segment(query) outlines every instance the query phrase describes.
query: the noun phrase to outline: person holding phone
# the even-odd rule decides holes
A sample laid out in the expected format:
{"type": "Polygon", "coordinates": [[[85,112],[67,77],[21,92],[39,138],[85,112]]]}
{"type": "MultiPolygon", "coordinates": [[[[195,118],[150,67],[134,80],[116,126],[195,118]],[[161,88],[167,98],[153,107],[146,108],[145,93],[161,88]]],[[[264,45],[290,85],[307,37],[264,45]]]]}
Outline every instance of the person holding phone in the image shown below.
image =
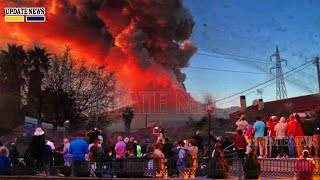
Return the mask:
{"type": "Polygon", "coordinates": [[[166,138],[164,131],[164,130],[162,127],[159,132],[159,127],[155,127],[153,131],[153,134],[157,136],[157,142],[161,142],[163,145],[165,141],[165,136],[166,138]]]}

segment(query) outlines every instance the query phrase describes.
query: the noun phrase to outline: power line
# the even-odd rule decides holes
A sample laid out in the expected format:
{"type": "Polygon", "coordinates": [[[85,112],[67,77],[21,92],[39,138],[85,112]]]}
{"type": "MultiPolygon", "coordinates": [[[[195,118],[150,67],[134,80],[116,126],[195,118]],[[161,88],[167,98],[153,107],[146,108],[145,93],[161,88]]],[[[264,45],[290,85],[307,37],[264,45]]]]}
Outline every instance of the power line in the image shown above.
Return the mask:
{"type": "Polygon", "coordinates": [[[250,62],[257,63],[269,64],[273,64],[273,63],[269,61],[270,62],[264,61],[260,61],[248,60],[237,58],[226,57],[222,56],[218,56],[210,54],[203,53],[197,52],[195,54],[206,56],[218,58],[225,59],[233,60],[238,61],[250,62]]]}
{"type": "MultiPolygon", "coordinates": [[[[219,102],[230,98],[236,96],[252,89],[254,89],[262,85],[272,81],[276,79],[276,78],[276,77],[269,80],[254,86],[250,88],[246,89],[242,91],[226,97],[215,101],[215,102],[219,102]]],[[[293,69],[282,74],[283,75],[287,74],[299,68],[304,66],[309,63],[313,62],[315,60],[313,60],[306,62],[299,66],[294,69],[293,69]]]]}
{"type": "Polygon", "coordinates": [[[205,70],[219,71],[223,72],[227,72],[240,73],[255,74],[269,74],[267,73],[255,72],[245,71],[241,71],[231,70],[221,69],[211,68],[201,67],[189,66],[188,68],[200,69],[205,70]]]}
{"type": "Polygon", "coordinates": [[[256,58],[247,56],[237,55],[229,53],[221,52],[214,50],[206,50],[198,48],[200,50],[206,52],[211,52],[217,54],[232,56],[242,58],[256,60],[263,63],[265,62],[269,62],[271,60],[256,58]]]}
{"type": "MultiPolygon", "coordinates": [[[[307,68],[313,64],[310,64],[300,69],[299,70],[287,75],[288,76],[284,76],[284,78],[290,77],[291,76],[296,73],[298,73],[302,70],[307,68]]],[[[239,99],[238,97],[233,99],[232,99],[228,101],[221,103],[216,106],[218,106],[234,101],[239,99]]],[[[259,89],[263,89],[272,85],[276,83],[276,81],[272,83],[262,87],[259,89]]],[[[246,94],[243,94],[246,96],[252,94],[256,92],[256,90],[252,91],[246,94]]]]}
{"type": "MultiPolygon", "coordinates": [[[[313,61],[308,61],[310,62],[301,65],[297,67],[292,71],[289,72],[289,71],[283,74],[283,75],[287,74],[287,75],[283,77],[286,78],[293,75],[294,74],[312,65],[313,64],[306,65],[307,64],[313,61]],[[303,66],[304,66],[305,64],[306,66],[300,69],[297,68],[299,68],[303,66]],[[294,73],[288,74],[291,72],[292,72],[294,73]],[[294,70],[295,72],[293,72],[294,70]]],[[[233,99],[232,99],[216,105],[216,106],[220,106],[227,103],[240,99],[238,97],[233,99]]],[[[189,109],[192,110],[193,110],[201,108],[205,108],[205,104],[201,104],[201,106],[199,106],[189,109]]],[[[261,89],[263,89],[272,85],[276,83],[276,82],[277,81],[273,82],[267,85],[261,87],[261,89]]],[[[256,90],[252,91],[248,92],[250,93],[243,94],[245,95],[246,95],[246,96],[256,92],[256,90]]],[[[266,83],[270,82],[274,80],[275,80],[275,78],[271,80],[270,80],[267,82],[266,83]]],[[[214,101],[217,102],[219,101],[214,101]]]]}
{"type": "MultiPolygon", "coordinates": [[[[308,76],[312,78],[316,78],[315,75],[312,75],[308,73],[302,71],[297,73],[302,74],[308,76]]],[[[293,67],[289,65],[287,65],[283,67],[290,69],[293,69],[293,67]]]]}

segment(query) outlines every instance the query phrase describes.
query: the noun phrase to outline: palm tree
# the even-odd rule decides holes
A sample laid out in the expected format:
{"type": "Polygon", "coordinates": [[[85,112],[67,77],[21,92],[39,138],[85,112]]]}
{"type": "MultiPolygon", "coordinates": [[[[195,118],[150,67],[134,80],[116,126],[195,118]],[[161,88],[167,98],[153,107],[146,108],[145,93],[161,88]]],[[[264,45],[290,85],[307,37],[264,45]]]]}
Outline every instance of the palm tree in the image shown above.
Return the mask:
{"type": "Polygon", "coordinates": [[[132,120],[134,116],[135,115],[133,110],[132,107],[126,107],[123,112],[122,115],[125,127],[125,131],[128,133],[130,133],[130,129],[132,120]]]}
{"type": "Polygon", "coordinates": [[[18,46],[14,44],[8,44],[7,50],[1,50],[0,67],[0,94],[5,95],[12,95],[21,100],[21,88],[24,84],[24,78],[22,77],[23,61],[24,61],[26,57],[26,53],[22,45],[18,46]]]}
{"type": "Polygon", "coordinates": [[[22,119],[21,115],[21,110],[22,94],[21,90],[25,82],[22,75],[23,63],[26,57],[26,53],[22,45],[19,46],[14,44],[8,44],[7,49],[5,50],[1,50],[0,55],[0,104],[3,106],[0,106],[0,115],[1,119],[0,126],[3,129],[11,129],[21,122],[19,122],[19,119],[22,119]]]}
{"type": "Polygon", "coordinates": [[[28,89],[27,95],[27,99],[28,107],[32,115],[41,118],[42,111],[41,106],[42,108],[42,93],[41,88],[44,76],[50,67],[51,54],[47,53],[47,51],[45,48],[41,48],[36,46],[35,45],[33,49],[28,49],[27,52],[27,57],[24,63],[24,73],[28,81],[27,87],[28,89]]]}

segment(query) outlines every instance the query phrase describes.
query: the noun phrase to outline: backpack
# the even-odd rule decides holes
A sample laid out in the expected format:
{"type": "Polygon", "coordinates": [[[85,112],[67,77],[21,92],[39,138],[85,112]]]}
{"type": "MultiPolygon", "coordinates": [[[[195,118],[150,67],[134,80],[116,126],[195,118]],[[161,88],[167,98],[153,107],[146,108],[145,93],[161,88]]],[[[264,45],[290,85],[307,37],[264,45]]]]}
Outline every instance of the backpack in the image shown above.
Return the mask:
{"type": "Polygon", "coordinates": [[[181,164],[185,164],[187,168],[188,168],[192,167],[193,163],[193,160],[189,150],[187,149],[179,149],[178,154],[179,155],[180,150],[184,150],[185,152],[185,154],[183,158],[179,158],[178,161],[178,165],[181,164]]]}

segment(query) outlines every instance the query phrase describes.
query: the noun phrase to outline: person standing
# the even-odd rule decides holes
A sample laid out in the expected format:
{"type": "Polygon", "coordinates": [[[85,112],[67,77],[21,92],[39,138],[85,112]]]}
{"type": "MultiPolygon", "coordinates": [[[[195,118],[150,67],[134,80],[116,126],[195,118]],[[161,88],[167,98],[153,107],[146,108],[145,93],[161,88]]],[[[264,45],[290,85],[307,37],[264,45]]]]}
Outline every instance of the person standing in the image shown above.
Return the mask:
{"type": "Polygon", "coordinates": [[[243,131],[244,133],[246,130],[248,125],[249,125],[247,121],[246,122],[246,118],[244,114],[242,114],[239,119],[236,123],[237,126],[237,130],[239,130],[239,129],[243,131]]]}
{"type": "Polygon", "coordinates": [[[269,157],[272,157],[272,153],[274,142],[275,144],[276,132],[274,127],[278,124],[278,118],[275,116],[271,116],[270,121],[268,121],[269,123],[268,122],[269,132],[269,140],[268,138],[269,146],[269,157]]]}
{"type": "Polygon", "coordinates": [[[118,141],[115,146],[116,159],[123,159],[125,158],[126,150],[126,145],[123,140],[122,136],[119,136],[117,139],[118,141]]]}
{"type": "Polygon", "coordinates": [[[77,138],[70,143],[70,147],[69,151],[71,155],[72,153],[72,157],[74,161],[75,171],[75,175],[78,176],[83,176],[86,174],[87,174],[88,169],[83,169],[83,165],[85,162],[85,155],[88,154],[88,143],[84,140],[84,134],[80,133],[79,133],[77,138]]]}
{"type": "Polygon", "coordinates": [[[164,164],[165,156],[162,151],[162,142],[157,142],[156,144],[155,142],[154,148],[155,146],[154,154],[156,154],[157,158],[156,160],[158,169],[157,170],[157,176],[159,177],[163,177],[164,164]]]}
{"type": "Polygon", "coordinates": [[[165,156],[167,160],[168,176],[170,177],[174,177],[172,176],[177,175],[176,173],[175,175],[176,164],[176,160],[175,162],[174,155],[175,149],[172,143],[169,142],[169,138],[165,138],[165,142],[162,147],[162,151],[165,156]]]}
{"type": "Polygon", "coordinates": [[[313,134],[314,136],[313,131],[313,124],[312,120],[311,120],[309,115],[306,115],[306,119],[303,121],[302,122],[302,129],[304,136],[305,148],[309,147],[308,148],[309,152],[312,152],[313,134]]]}
{"type": "Polygon", "coordinates": [[[17,146],[14,144],[12,144],[12,146],[10,150],[9,156],[12,162],[13,167],[14,166],[18,164],[19,160],[18,161],[19,157],[19,153],[20,154],[17,149],[17,146]]]}
{"type": "Polygon", "coordinates": [[[192,160],[192,165],[189,169],[189,174],[190,178],[195,178],[197,167],[198,169],[198,149],[197,145],[196,140],[192,139],[189,140],[189,145],[188,149],[190,153],[192,160]]]}
{"type": "Polygon", "coordinates": [[[89,144],[95,143],[94,142],[95,140],[99,138],[98,137],[102,135],[103,131],[100,129],[96,127],[92,129],[85,134],[89,137],[89,144]]]}
{"type": "Polygon", "coordinates": [[[149,139],[145,139],[144,142],[144,143],[141,148],[141,150],[142,156],[146,155],[147,151],[147,148],[150,144],[150,140],[149,139]]]}
{"type": "Polygon", "coordinates": [[[44,160],[45,174],[46,176],[50,176],[50,168],[53,161],[53,154],[51,146],[47,144],[47,139],[46,141],[44,153],[44,160]]]}
{"type": "Polygon", "coordinates": [[[295,115],[291,114],[289,116],[289,121],[287,125],[286,131],[287,135],[288,143],[289,154],[289,158],[295,158],[297,153],[296,148],[296,147],[294,139],[296,135],[297,123],[295,120],[294,116],[295,115]]]}
{"type": "Polygon", "coordinates": [[[278,153],[277,158],[280,158],[285,156],[284,153],[285,139],[287,138],[286,135],[286,119],[283,117],[281,117],[279,122],[274,128],[274,129],[276,133],[276,137],[277,153],[278,153]]]}
{"type": "Polygon", "coordinates": [[[127,146],[127,150],[129,150],[134,153],[135,156],[137,156],[137,143],[135,143],[135,141],[134,137],[130,137],[129,142],[128,141],[126,148],[127,146]]]}
{"type": "Polygon", "coordinates": [[[264,142],[264,148],[263,150],[262,145],[263,144],[259,143],[260,150],[259,148],[260,151],[260,154],[264,154],[265,157],[269,156],[268,155],[268,150],[269,134],[269,126],[268,128],[266,120],[262,120],[262,121],[265,125],[263,140],[264,142]]]}
{"type": "Polygon", "coordinates": [[[55,152],[55,146],[53,142],[52,142],[50,137],[49,136],[46,140],[46,144],[50,146],[53,152],[54,150],[55,152]]]}
{"type": "Polygon", "coordinates": [[[0,147],[0,176],[6,176],[10,175],[12,167],[12,165],[10,159],[7,155],[8,153],[9,155],[9,152],[7,148],[6,147],[2,147],[1,149],[0,147]]]}
{"type": "MultiPolygon", "coordinates": [[[[161,142],[164,143],[164,140],[166,136],[165,137],[165,132],[163,128],[161,128],[159,133],[154,132],[153,134],[157,136],[157,142],[161,142]]],[[[157,128],[159,127],[155,127],[155,129],[157,128]]]]}
{"type": "Polygon", "coordinates": [[[259,158],[266,157],[265,154],[265,142],[263,136],[264,138],[264,132],[266,127],[265,123],[262,122],[260,117],[256,117],[256,121],[253,126],[254,140],[255,152],[257,155],[259,144],[260,142],[261,144],[261,146],[262,152],[259,157],[259,158]]]}
{"type": "Polygon", "coordinates": [[[304,135],[302,128],[302,124],[299,114],[296,114],[295,117],[296,123],[297,121],[296,126],[296,135],[295,139],[297,150],[297,155],[298,157],[302,156],[303,145],[304,135]]]}
{"type": "Polygon", "coordinates": [[[302,153],[302,155],[297,161],[296,166],[297,176],[297,180],[313,180],[313,177],[315,169],[315,162],[312,158],[308,157],[310,156],[308,150],[304,150],[302,153]]]}
{"type": "Polygon", "coordinates": [[[238,129],[237,134],[234,141],[234,146],[237,152],[238,158],[242,161],[240,162],[244,163],[245,154],[247,145],[248,144],[243,134],[243,131],[238,129]]]}
{"type": "Polygon", "coordinates": [[[320,132],[320,111],[317,111],[316,113],[315,120],[313,120],[313,145],[315,154],[315,158],[318,158],[319,156],[319,148],[320,132]]]}
{"type": "Polygon", "coordinates": [[[198,129],[193,137],[192,135],[193,140],[194,138],[196,142],[196,144],[200,153],[203,153],[204,148],[203,145],[203,139],[201,135],[201,131],[199,130],[198,129]]]}
{"type": "Polygon", "coordinates": [[[70,143],[68,139],[66,137],[63,141],[63,150],[61,151],[55,151],[58,153],[63,155],[64,159],[64,166],[71,167],[71,160],[72,156],[69,151],[70,149],[70,143]]]}
{"type": "Polygon", "coordinates": [[[135,142],[137,149],[136,147],[137,157],[142,157],[141,148],[141,147],[135,139],[134,144],[135,142]]]}
{"type": "Polygon", "coordinates": [[[93,145],[90,149],[88,156],[91,162],[91,174],[98,177],[101,177],[102,175],[101,171],[102,165],[101,163],[97,163],[102,161],[103,153],[102,149],[99,146],[101,142],[101,140],[99,139],[95,139],[93,145]]]}
{"type": "Polygon", "coordinates": [[[43,170],[44,170],[44,164],[45,146],[45,133],[40,126],[35,130],[29,149],[30,155],[33,159],[34,160],[33,165],[37,170],[36,174],[39,175],[41,175],[43,170]]]}
{"type": "Polygon", "coordinates": [[[79,133],[77,138],[70,143],[70,149],[69,151],[72,156],[74,160],[78,160],[82,161],[85,160],[85,154],[88,154],[88,144],[87,142],[82,139],[84,139],[84,135],[81,133],[79,133]]]}
{"type": "Polygon", "coordinates": [[[244,135],[246,139],[247,143],[248,144],[246,148],[246,152],[244,152],[248,155],[252,150],[251,147],[252,143],[253,129],[253,125],[254,124],[250,123],[252,125],[248,125],[247,129],[244,135]]]}

